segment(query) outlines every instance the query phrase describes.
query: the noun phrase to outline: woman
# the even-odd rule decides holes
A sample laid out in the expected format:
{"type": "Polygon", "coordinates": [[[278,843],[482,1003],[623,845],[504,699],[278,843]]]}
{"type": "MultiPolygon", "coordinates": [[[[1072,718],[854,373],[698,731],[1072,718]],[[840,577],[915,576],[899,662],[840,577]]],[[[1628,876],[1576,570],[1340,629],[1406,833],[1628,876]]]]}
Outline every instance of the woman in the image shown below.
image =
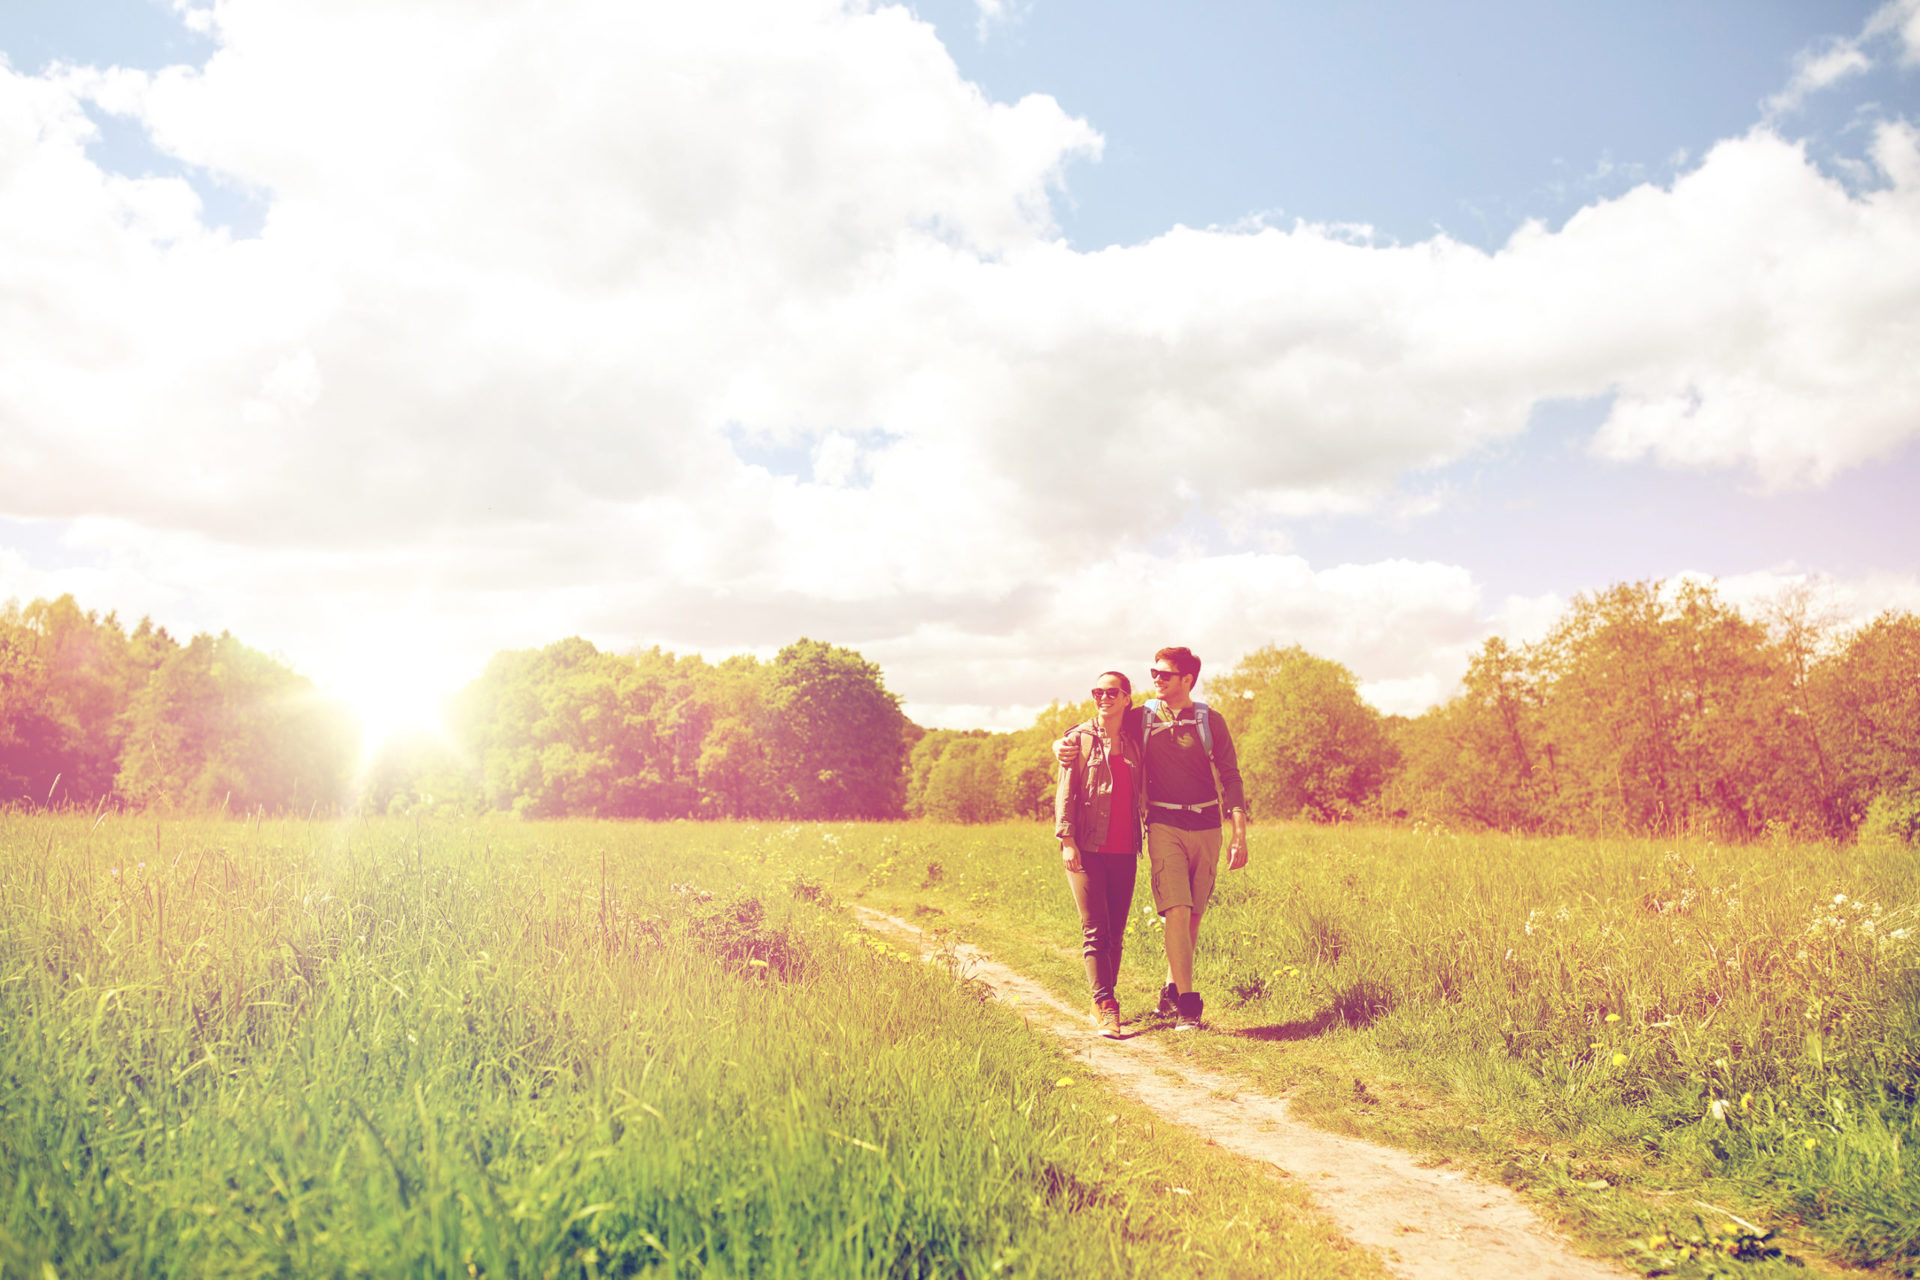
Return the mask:
{"type": "Polygon", "coordinates": [[[1126,676],[1109,670],[1098,677],[1092,690],[1097,716],[1069,730],[1067,738],[1080,740],[1077,762],[1061,766],[1056,795],[1056,830],[1069,886],[1080,914],[1083,931],[1083,957],[1092,991],[1094,1021],[1101,1035],[1116,1039],[1123,1034],[1115,988],[1133,893],[1145,806],[1138,744],[1122,732],[1122,719],[1130,704],[1131,686],[1126,676]]]}

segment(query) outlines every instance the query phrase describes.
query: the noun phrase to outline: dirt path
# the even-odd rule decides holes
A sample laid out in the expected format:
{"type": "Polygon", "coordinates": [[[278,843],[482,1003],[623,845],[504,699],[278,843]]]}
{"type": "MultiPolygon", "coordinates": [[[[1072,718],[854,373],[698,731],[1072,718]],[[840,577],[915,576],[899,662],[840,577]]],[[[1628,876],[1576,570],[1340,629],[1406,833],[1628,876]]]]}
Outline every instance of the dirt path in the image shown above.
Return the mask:
{"type": "MultiPolygon", "coordinates": [[[[1062,1039],[1115,1087],[1177,1124],[1187,1125],[1224,1148],[1264,1162],[1304,1181],[1316,1205],[1349,1239],[1378,1253],[1391,1272],[1418,1280],[1497,1276],[1502,1280],[1616,1280],[1631,1273],[1579,1254],[1510,1190],[1457,1172],[1420,1167],[1408,1153],[1317,1130],[1291,1118],[1286,1100],[1248,1091],[1241,1083],[1190,1064],[1147,1037],[1111,1041],[1095,1034],[1084,1011],[1064,1003],[1041,986],[963,942],[953,947],[966,973],[986,983],[1002,999],[1012,998],[1033,1024],[1062,1039]]],[[[927,955],[946,950],[921,929],[881,912],[853,904],[865,925],[927,955]]]]}

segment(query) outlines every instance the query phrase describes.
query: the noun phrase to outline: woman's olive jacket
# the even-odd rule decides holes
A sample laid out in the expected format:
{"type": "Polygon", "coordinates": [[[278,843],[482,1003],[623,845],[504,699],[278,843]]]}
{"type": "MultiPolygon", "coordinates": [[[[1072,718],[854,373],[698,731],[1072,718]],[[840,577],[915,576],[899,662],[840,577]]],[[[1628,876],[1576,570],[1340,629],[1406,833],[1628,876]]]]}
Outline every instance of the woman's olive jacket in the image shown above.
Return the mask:
{"type": "MultiPolygon", "coordinates": [[[[1078,763],[1060,766],[1056,795],[1056,836],[1063,840],[1070,838],[1082,849],[1103,845],[1110,827],[1113,780],[1106,747],[1095,721],[1089,720],[1070,729],[1065,737],[1080,741],[1078,763]]],[[[1136,834],[1141,828],[1147,811],[1140,745],[1125,731],[1118,735],[1122,755],[1130,769],[1136,834]]]]}

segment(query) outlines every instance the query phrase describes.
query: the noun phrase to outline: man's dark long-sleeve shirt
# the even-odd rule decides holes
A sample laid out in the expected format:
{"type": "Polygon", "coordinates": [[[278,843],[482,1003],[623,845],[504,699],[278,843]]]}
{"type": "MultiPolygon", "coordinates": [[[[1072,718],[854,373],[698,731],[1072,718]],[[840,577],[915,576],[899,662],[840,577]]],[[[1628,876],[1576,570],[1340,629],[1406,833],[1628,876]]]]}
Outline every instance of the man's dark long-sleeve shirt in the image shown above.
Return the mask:
{"type": "MultiPolygon", "coordinates": [[[[1235,808],[1246,809],[1243,784],[1230,731],[1220,714],[1210,711],[1208,718],[1213,754],[1211,763],[1198,731],[1192,706],[1170,719],[1165,707],[1144,744],[1148,824],[1161,823],[1192,831],[1217,828],[1226,814],[1235,808]],[[1199,810],[1163,807],[1167,805],[1207,805],[1199,810]]],[[[1123,731],[1138,737],[1145,729],[1145,708],[1131,708],[1123,722],[1123,731]]]]}

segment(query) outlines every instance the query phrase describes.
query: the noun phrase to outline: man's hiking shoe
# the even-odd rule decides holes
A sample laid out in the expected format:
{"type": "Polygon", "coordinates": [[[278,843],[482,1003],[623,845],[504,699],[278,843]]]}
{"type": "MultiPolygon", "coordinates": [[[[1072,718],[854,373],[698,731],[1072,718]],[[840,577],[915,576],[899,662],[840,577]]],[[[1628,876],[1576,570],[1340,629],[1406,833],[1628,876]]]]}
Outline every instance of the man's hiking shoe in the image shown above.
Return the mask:
{"type": "Polygon", "coordinates": [[[1177,998],[1179,994],[1175,985],[1170,982],[1165,985],[1161,991],[1156,1012],[1160,1017],[1174,1017],[1178,1012],[1177,998]]]}
{"type": "Polygon", "coordinates": [[[1197,1030],[1201,1028],[1204,1001],[1198,992],[1188,992],[1177,995],[1178,1009],[1177,1020],[1174,1030],[1179,1031],[1197,1030]]]}
{"type": "Polygon", "coordinates": [[[1112,1039],[1122,1038],[1123,1034],[1119,1007],[1116,1001],[1103,1001],[1096,1004],[1095,1020],[1100,1035],[1112,1039]]]}

